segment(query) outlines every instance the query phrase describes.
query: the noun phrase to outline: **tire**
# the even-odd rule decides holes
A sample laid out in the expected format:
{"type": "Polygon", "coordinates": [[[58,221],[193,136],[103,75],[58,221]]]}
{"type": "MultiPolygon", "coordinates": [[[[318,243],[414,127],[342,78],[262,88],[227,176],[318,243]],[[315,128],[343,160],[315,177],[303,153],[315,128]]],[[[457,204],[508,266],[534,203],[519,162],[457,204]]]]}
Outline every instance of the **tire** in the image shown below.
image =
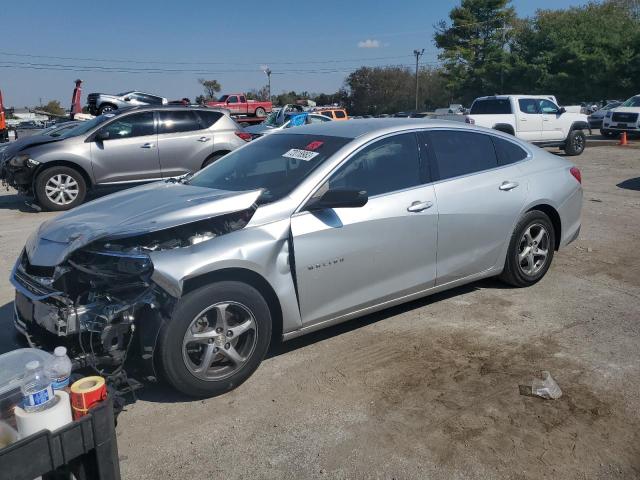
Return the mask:
{"type": "Polygon", "coordinates": [[[179,300],[172,317],[160,331],[156,353],[156,360],[164,379],[177,390],[189,396],[203,398],[223,394],[237,387],[250,377],[260,364],[268,349],[271,340],[272,322],[268,304],[256,289],[245,283],[233,281],[222,281],[201,287],[187,294],[179,300]],[[239,333],[229,336],[225,334],[232,330],[239,333]],[[226,310],[225,321],[220,320],[226,310]]]}
{"type": "Polygon", "coordinates": [[[615,132],[609,131],[611,130],[600,129],[600,132],[603,136],[611,138],[616,136],[615,132]]]}
{"type": "Polygon", "coordinates": [[[77,170],[73,168],[64,166],[55,166],[41,171],[36,178],[34,187],[36,200],[45,210],[52,211],[62,211],[71,209],[79,205],[84,201],[87,190],[86,182],[82,174],[77,170]]]}
{"type": "Polygon", "coordinates": [[[545,213],[538,210],[533,210],[526,213],[518,222],[511,237],[503,272],[500,276],[501,280],[515,287],[525,287],[533,285],[543,278],[552,263],[555,246],[555,230],[549,218],[545,213]],[[521,258],[521,253],[525,253],[528,247],[530,252],[534,246],[532,242],[540,232],[543,228],[547,237],[543,235],[535,246],[536,249],[531,256],[527,255],[521,258]],[[542,264],[541,255],[536,255],[535,251],[539,252],[546,251],[547,253],[542,264]],[[534,264],[532,269],[527,268],[532,264],[532,259],[534,264]],[[528,232],[530,237],[525,237],[528,232]]]}
{"type": "Polygon", "coordinates": [[[584,151],[586,144],[586,136],[582,130],[572,130],[569,134],[566,140],[564,148],[565,153],[570,156],[575,156],[579,155],[584,151]]]}
{"type": "Polygon", "coordinates": [[[263,117],[267,114],[264,108],[260,107],[257,108],[256,108],[254,116],[259,117],[263,117]]]}
{"type": "Polygon", "coordinates": [[[98,109],[98,115],[101,115],[105,113],[111,112],[117,109],[118,108],[113,105],[109,104],[102,104],[98,109]]]}
{"type": "Polygon", "coordinates": [[[227,152],[223,153],[217,153],[212,155],[205,160],[202,166],[202,168],[206,168],[208,166],[212,164],[221,158],[226,155],[227,152]]]}

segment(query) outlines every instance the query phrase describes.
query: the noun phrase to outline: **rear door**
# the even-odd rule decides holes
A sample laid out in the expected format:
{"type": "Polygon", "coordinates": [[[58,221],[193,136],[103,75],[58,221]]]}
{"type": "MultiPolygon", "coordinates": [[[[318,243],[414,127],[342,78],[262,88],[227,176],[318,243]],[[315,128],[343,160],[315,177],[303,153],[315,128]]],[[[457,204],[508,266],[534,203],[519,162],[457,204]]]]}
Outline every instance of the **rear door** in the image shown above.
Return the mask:
{"type": "Polygon", "coordinates": [[[355,154],[333,173],[327,182],[320,187],[315,195],[320,195],[328,189],[350,189],[367,190],[369,202],[361,208],[338,208],[319,211],[302,211],[293,215],[291,222],[295,259],[295,267],[303,325],[308,325],[432,287],[435,279],[437,228],[437,209],[433,186],[427,183],[426,170],[419,157],[415,133],[403,133],[374,141],[355,154]]]}
{"type": "Polygon", "coordinates": [[[112,121],[100,128],[97,133],[109,134],[106,140],[95,140],[90,144],[92,166],[96,182],[100,184],[107,183],[130,182],[161,178],[160,166],[158,153],[156,128],[154,114],[151,110],[127,115],[119,115],[112,121]]]}
{"type": "Polygon", "coordinates": [[[183,109],[185,110],[158,110],[158,139],[159,157],[163,178],[179,176],[186,173],[200,170],[206,159],[213,153],[214,135],[213,131],[207,128],[208,123],[193,110],[183,109]]]}
{"type": "Polygon", "coordinates": [[[527,152],[513,142],[488,134],[452,129],[439,129],[431,131],[422,137],[424,147],[429,153],[433,177],[437,180],[434,185],[439,214],[437,247],[438,255],[436,284],[440,285],[486,271],[496,265],[510,237],[526,198],[528,184],[517,162],[527,159],[527,152]],[[496,146],[500,154],[500,162],[496,153],[496,146]]]}
{"type": "Polygon", "coordinates": [[[539,100],[532,98],[520,98],[518,101],[518,112],[516,112],[518,137],[524,140],[531,141],[538,141],[542,140],[543,121],[542,115],[539,109],[539,100]]]}

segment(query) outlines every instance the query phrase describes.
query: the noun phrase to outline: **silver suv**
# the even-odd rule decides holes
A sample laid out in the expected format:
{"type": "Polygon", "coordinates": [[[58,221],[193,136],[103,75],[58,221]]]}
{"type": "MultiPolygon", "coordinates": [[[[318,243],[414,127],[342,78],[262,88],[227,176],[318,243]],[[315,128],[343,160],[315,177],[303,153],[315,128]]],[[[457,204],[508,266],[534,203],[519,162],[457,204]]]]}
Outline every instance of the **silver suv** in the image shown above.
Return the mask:
{"type": "Polygon", "coordinates": [[[228,115],[210,108],[168,107],[152,107],[146,106],[102,115],[81,124],[56,138],[43,138],[41,142],[28,145],[20,151],[1,157],[0,177],[9,185],[26,194],[32,194],[40,205],[46,210],[68,210],[82,203],[88,191],[106,186],[121,186],[180,176],[203,168],[251,139],[228,115]]]}

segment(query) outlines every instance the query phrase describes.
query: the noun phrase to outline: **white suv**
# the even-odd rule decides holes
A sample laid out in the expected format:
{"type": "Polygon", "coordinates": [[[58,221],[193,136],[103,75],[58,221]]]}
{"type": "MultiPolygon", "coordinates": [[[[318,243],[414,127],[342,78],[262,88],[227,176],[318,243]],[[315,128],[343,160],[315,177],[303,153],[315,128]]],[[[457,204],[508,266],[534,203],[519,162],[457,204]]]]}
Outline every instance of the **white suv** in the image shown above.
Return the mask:
{"type": "Polygon", "coordinates": [[[611,136],[616,135],[622,132],[636,133],[640,133],[640,95],[635,95],[624,102],[619,106],[608,111],[603,119],[603,124],[600,132],[605,136],[611,136]]]}
{"type": "Polygon", "coordinates": [[[583,130],[589,130],[588,117],[580,113],[567,111],[564,107],[560,107],[553,101],[555,97],[545,96],[519,95],[502,95],[477,98],[472,104],[469,115],[465,118],[467,122],[505,132],[540,146],[555,146],[564,150],[567,155],[580,155],[584,150],[586,143],[586,136],[583,130]]]}

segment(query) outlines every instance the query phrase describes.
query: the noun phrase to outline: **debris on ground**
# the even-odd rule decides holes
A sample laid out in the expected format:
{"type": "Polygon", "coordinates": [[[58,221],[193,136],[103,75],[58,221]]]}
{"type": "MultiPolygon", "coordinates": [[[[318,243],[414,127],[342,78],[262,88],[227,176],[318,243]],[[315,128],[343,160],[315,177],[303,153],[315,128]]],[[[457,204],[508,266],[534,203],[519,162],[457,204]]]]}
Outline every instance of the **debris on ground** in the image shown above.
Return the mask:
{"type": "Polygon", "coordinates": [[[533,379],[529,384],[519,385],[520,394],[527,396],[534,396],[546,399],[557,399],[561,397],[562,393],[561,389],[548,371],[542,371],[541,373],[542,379],[533,379]]]}

